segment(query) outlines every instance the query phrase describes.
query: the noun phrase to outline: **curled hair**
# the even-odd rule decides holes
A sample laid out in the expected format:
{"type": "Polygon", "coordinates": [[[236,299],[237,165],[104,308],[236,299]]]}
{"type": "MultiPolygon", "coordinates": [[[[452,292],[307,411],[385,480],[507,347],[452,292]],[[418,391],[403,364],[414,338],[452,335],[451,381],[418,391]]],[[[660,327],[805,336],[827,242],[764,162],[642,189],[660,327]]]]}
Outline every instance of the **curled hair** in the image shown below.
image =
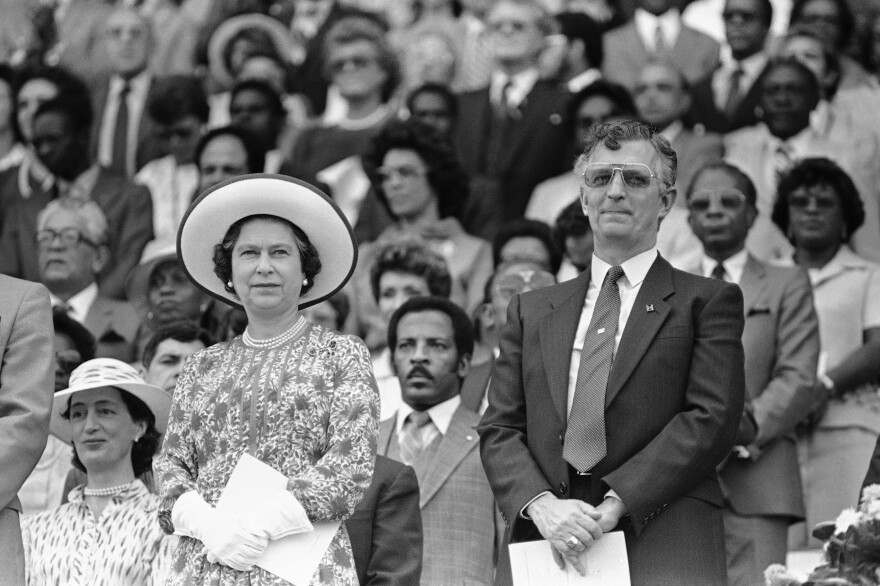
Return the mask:
{"type": "Polygon", "coordinates": [[[380,294],[380,282],[382,275],[388,272],[397,272],[424,278],[428,287],[429,293],[433,296],[448,298],[451,294],[452,280],[446,261],[437,253],[432,250],[425,244],[417,240],[407,239],[387,243],[378,250],[374,261],[370,269],[370,283],[374,299],[378,302],[380,294]]]}
{"type": "Polygon", "coordinates": [[[308,282],[301,287],[300,296],[304,295],[314,286],[314,279],[321,269],[321,263],[318,252],[304,231],[288,220],[277,216],[265,214],[257,214],[242,218],[231,225],[228,229],[221,242],[214,246],[213,258],[215,275],[220,279],[228,293],[236,295],[234,288],[229,285],[232,278],[232,251],[244,225],[257,220],[264,220],[277,222],[288,227],[293,234],[299,252],[303,274],[308,282]]]}
{"type": "Polygon", "coordinates": [[[457,120],[459,107],[457,98],[455,94],[448,86],[438,83],[429,82],[419,86],[412,90],[408,95],[405,102],[407,109],[412,112],[415,101],[419,96],[427,94],[439,97],[446,105],[449,111],[452,120],[457,120]]]}
{"type": "Polygon", "coordinates": [[[388,77],[382,89],[382,98],[383,103],[390,99],[401,80],[401,67],[395,52],[387,40],[385,27],[374,17],[364,14],[353,14],[341,18],[330,28],[325,39],[323,49],[323,71],[326,79],[330,80],[332,76],[329,65],[334,50],[341,46],[363,41],[372,44],[376,51],[378,64],[388,77]]]}
{"type": "Polygon", "coordinates": [[[457,354],[458,359],[465,355],[472,356],[475,336],[473,324],[463,309],[448,299],[434,296],[413,297],[404,303],[393,313],[388,326],[388,347],[393,355],[395,351],[397,339],[397,330],[399,322],[406,314],[429,311],[438,311],[447,315],[452,323],[457,354]]]}
{"type": "Polygon", "coordinates": [[[655,128],[637,121],[624,120],[620,121],[598,124],[593,128],[587,140],[583,154],[579,157],[575,164],[575,170],[580,176],[598,146],[601,145],[610,150],[619,150],[624,142],[641,141],[649,142],[660,159],[661,163],[660,177],[668,189],[675,186],[677,171],[677,156],[669,141],[658,132],[655,128]]]}
{"type": "Polygon", "coordinates": [[[735,181],[738,187],[745,197],[747,203],[752,207],[756,206],[757,200],[757,191],[755,186],[751,179],[738,167],[725,161],[715,161],[706,164],[699,168],[693,176],[687,188],[686,195],[686,201],[690,200],[697,182],[702,175],[707,172],[714,171],[722,172],[735,181]]]}
{"type": "Polygon", "coordinates": [[[441,218],[459,215],[469,194],[469,179],[451,142],[442,136],[432,127],[416,119],[409,119],[404,121],[396,120],[389,122],[373,140],[370,151],[363,156],[363,164],[378,198],[393,216],[378,173],[388,152],[395,149],[410,150],[416,153],[427,167],[426,179],[437,197],[438,211],[441,218]]]}
{"type": "Polygon", "coordinates": [[[286,114],[280,95],[276,89],[271,84],[266,81],[258,79],[246,79],[236,83],[230,92],[230,104],[234,101],[236,96],[245,91],[253,91],[262,95],[266,101],[268,107],[272,114],[282,119],[286,114]]]}
{"type": "Polygon", "coordinates": [[[42,230],[51,215],[60,211],[65,211],[74,214],[82,223],[85,227],[86,235],[91,242],[97,245],[104,245],[108,243],[108,224],[104,213],[98,204],[91,200],[87,200],[71,197],[65,197],[50,201],[39,213],[37,217],[37,231],[42,230]]]}
{"type": "Polygon", "coordinates": [[[541,242],[547,251],[549,266],[542,267],[554,274],[558,273],[562,260],[562,253],[553,237],[552,230],[546,223],[537,220],[527,219],[520,219],[506,225],[499,230],[492,243],[493,264],[496,268],[502,263],[501,254],[503,248],[510,241],[516,238],[533,238],[541,242]]]}
{"type": "Polygon", "coordinates": [[[90,102],[77,99],[68,99],[60,95],[55,98],[51,99],[39,105],[33,117],[33,124],[40,117],[48,113],[54,113],[63,117],[70,125],[70,130],[77,135],[81,135],[90,136],[93,119],[93,110],[90,102]]]}
{"type": "Polygon", "coordinates": [[[808,189],[823,186],[833,191],[840,203],[842,217],[847,229],[843,242],[848,242],[852,234],[863,224],[865,217],[864,207],[857,188],[848,174],[834,162],[827,158],[818,157],[802,159],[781,179],[778,188],[778,198],[774,206],[772,218],[784,233],[788,235],[790,222],[789,207],[789,199],[793,192],[803,188],[808,189]]]}
{"type": "MultiPolygon", "coordinates": [[[[148,406],[139,398],[125,390],[113,386],[117,390],[131,417],[134,422],[145,422],[146,430],[137,442],[133,443],[131,453],[131,462],[135,477],[152,470],[152,460],[159,448],[161,435],[155,425],[155,416],[148,406]]],[[[74,445],[72,463],[74,467],[83,472],[88,473],[80,459],[74,445]]],[[[68,407],[62,414],[63,419],[70,419],[70,403],[68,399],[68,407]]]]}

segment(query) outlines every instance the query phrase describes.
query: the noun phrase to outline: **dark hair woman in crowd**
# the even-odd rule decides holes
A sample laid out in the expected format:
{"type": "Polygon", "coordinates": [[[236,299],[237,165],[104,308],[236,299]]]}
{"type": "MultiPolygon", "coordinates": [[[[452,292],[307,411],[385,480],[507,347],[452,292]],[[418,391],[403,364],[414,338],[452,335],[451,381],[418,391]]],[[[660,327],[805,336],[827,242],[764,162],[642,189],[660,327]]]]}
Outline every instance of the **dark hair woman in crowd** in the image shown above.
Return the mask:
{"type": "Polygon", "coordinates": [[[835,162],[822,158],[808,158],[797,164],[781,181],[773,218],[795,247],[794,259],[797,265],[807,269],[812,283],[821,343],[819,378],[829,397],[827,409],[810,432],[801,440],[803,484],[807,511],[805,529],[798,545],[806,545],[809,533],[816,523],[835,518],[840,511],[857,504],[861,486],[880,431],[880,401],[876,385],[880,367],[880,266],[856,255],[848,245],[851,234],[864,222],[864,211],[858,191],[849,176],[835,162]]]}

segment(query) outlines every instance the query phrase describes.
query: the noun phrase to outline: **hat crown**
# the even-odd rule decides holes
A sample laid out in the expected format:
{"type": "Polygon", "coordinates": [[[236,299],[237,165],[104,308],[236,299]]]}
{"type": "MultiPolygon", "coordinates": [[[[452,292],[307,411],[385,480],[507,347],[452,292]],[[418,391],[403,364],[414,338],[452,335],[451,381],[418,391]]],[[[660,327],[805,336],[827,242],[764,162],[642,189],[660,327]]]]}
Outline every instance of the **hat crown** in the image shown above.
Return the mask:
{"type": "Polygon", "coordinates": [[[69,381],[69,388],[81,387],[112,386],[127,383],[145,384],[144,380],[133,367],[122,361],[110,358],[97,358],[83,363],[72,372],[69,381]]]}

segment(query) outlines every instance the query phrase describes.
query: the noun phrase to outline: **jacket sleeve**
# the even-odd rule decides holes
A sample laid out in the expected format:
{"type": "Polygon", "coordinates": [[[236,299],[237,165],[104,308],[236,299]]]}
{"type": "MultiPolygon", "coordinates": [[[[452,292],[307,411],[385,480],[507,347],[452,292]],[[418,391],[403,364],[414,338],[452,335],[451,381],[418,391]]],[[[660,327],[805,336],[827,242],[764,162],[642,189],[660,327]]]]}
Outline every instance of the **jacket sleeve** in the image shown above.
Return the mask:
{"type": "Polygon", "coordinates": [[[423,539],[421,513],[419,506],[419,486],[414,470],[406,465],[383,490],[378,498],[373,523],[373,535],[371,551],[366,573],[366,586],[385,586],[417,584],[421,573],[423,550],[423,539]]]}

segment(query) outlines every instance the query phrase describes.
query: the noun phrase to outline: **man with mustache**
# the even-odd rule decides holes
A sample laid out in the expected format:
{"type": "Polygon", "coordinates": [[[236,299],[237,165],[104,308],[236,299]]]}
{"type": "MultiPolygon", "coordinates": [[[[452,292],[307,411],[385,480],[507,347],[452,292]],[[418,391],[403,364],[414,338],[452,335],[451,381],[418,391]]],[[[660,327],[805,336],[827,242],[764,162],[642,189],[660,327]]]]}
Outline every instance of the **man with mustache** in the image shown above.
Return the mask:
{"type": "Polygon", "coordinates": [[[424,548],[421,584],[441,586],[452,584],[491,585],[502,532],[497,521],[495,502],[480,460],[476,427],[480,417],[462,405],[459,393],[461,383],[468,371],[474,343],[473,326],[465,311],[447,299],[436,297],[416,297],[407,301],[392,314],[388,330],[388,342],[392,355],[392,364],[399,378],[404,402],[394,416],[380,423],[378,453],[412,466],[415,470],[421,491],[419,506],[421,510],[424,548]]]}

